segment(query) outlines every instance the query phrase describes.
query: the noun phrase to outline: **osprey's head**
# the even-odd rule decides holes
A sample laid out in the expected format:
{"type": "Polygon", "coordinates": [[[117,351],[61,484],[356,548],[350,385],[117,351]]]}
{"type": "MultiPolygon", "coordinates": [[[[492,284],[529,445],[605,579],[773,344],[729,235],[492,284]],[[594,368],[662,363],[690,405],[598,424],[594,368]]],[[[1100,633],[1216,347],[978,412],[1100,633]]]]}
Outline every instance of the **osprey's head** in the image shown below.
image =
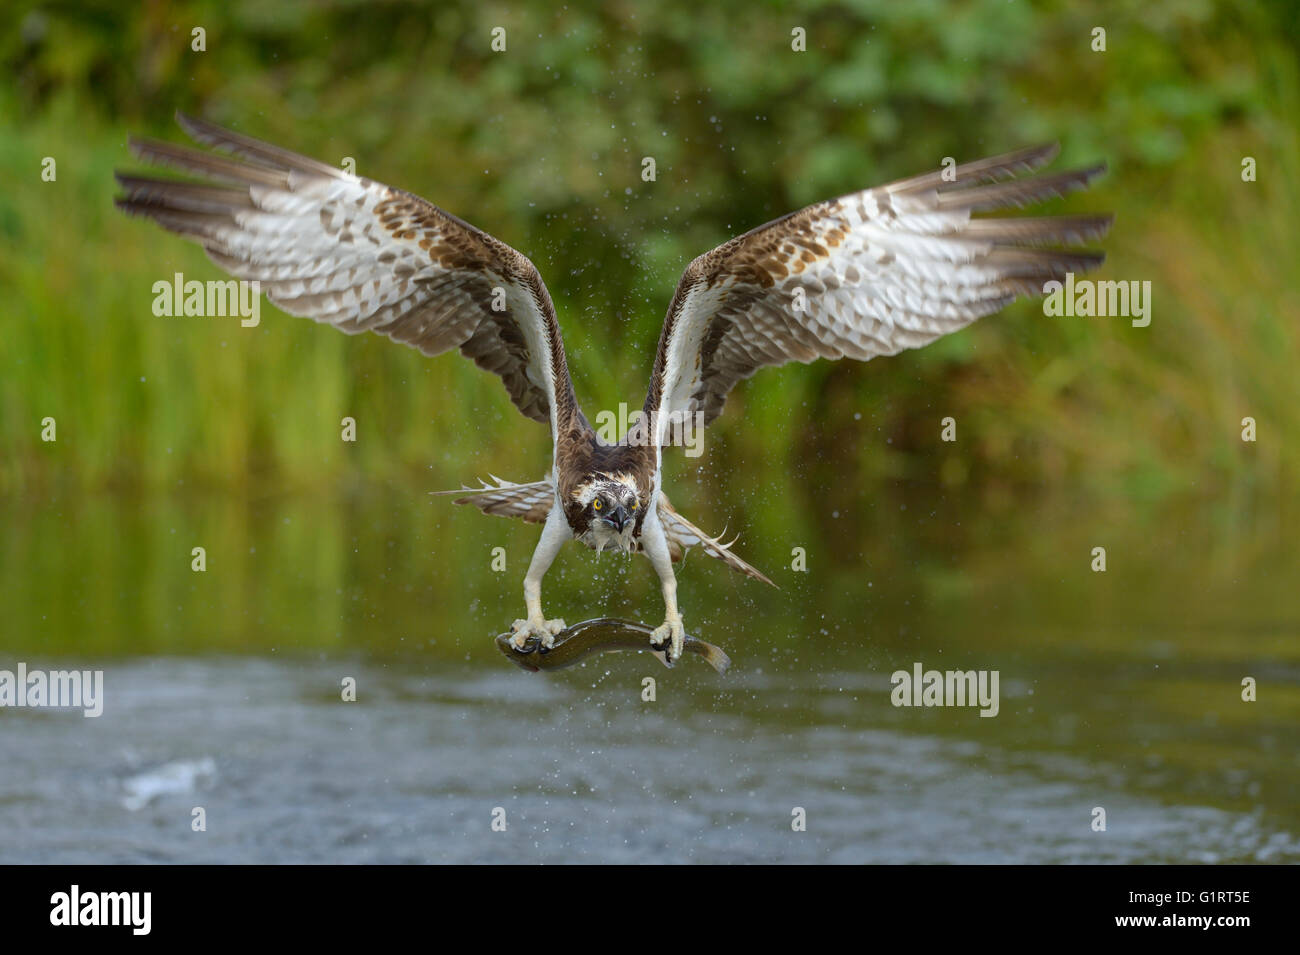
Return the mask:
{"type": "Polygon", "coordinates": [[[571,517],[570,522],[576,530],[582,529],[581,537],[585,543],[599,551],[607,547],[618,549],[630,549],[634,530],[638,526],[643,504],[636,483],[630,476],[595,474],[574,490],[576,521],[571,517]]]}

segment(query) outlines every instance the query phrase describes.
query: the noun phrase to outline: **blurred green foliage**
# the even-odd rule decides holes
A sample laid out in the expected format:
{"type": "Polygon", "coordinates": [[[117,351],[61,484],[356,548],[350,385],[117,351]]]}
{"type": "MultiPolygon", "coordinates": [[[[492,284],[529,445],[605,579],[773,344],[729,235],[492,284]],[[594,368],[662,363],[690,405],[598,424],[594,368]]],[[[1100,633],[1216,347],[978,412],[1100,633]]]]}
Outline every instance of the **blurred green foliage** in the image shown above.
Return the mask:
{"type": "Polygon", "coordinates": [[[1283,516],[1300,480],[1300,409],[1293,377],[1300,360],[1300,287],[1295,222],[1300,219],[1297,27],[1288,5],[1215,2],[881,2],[578,4],[308,2],[14,3],[7,5],[0,57],[8,81],[0,90],[0,285],[4,286],[0,371],[0,490],[44,487],[304,486],[431,471],[427,483],[449,486],[489,471],[522,481],[540,475],[548,455],[546,430],[516,416],[498,383],[455,355],[429,360],[376,337],[344,338],[265,306],[260,328],[242,329],[234,319],[154,318],[151,285],[179,270],[194,279],[218,277],[200,250],[112,209],[114,168],[137,168],[125,148],[128,131],[180,140],[170,116],[179,107],[333,163],[353,156],[360,173],[416,192],[509,242],[535,260],[556,300],[580,396],[589,412],[641,400],[662,315],[684,264],[726,238],[804,204],[937,166],[1050,139],[1063,143],[1062,165],[1108,160],[1112,173],[1091,191],[1039,211],[1116,211],[1103,277],[1153,282],[1154,320],[1143,330],[1122,319],[1046,319],[1037,303],[1021,303],[927,349],[862,367],[847,362],[767,371],[740,388],[712,434],[706,460],[718,478],[742,462],[757,483],[870,488],[889,478],[1009,499],[1039,486],[1132,503],[1202,493],[1283,516]],[[362,440],[349,446],[337,438],[342,416],[356,416],[362,440]],[[958,418],[959,445],[939,441],[940,418],[958,418]],[[1258,443],[1240,441],[1241,418],[1258,420],[1258,443]],[[43,417],[58,419],[58,442],[39,440],[43,417]],[[1258,182],[1241,181],[1242,157],[1257,159],[1258,182]],[[640,181],[643,156],[656,158],[657,182],[640,181]],[[807,30],[807,52],[791,51],[792,28],[807,30]],[[507,51],[491,52],[490,32],[505,27],[507,51]],[[40,179],[45,156],[57,160],[57,181],[40,179]],[[191,50],[192,28],[206,30],[206,51],[191,50]],[[1097,26],[1108,31],[1105,53],[1090,48],[1097,26]]]}

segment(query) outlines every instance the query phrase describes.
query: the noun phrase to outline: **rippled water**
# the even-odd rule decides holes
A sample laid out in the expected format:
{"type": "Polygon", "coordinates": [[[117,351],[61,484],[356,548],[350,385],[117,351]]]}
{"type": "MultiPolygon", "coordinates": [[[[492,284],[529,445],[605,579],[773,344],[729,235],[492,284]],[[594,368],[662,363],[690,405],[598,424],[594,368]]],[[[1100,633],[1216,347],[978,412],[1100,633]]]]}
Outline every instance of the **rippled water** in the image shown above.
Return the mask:
{"type": "MultiPolygon", "coordinates": [[[[103,668],[106,702],[98,720],[68,711],[0,709],[0,862],[483,862],[502,861],[1157,862],[1300,862],[1296,562],[1283,543],[1257,531],[1168,542],[1112,530],[1108,575],[1088,572],[1088,534],[1069,513],[1041,512],[1021,537],[972,534],[954,517],[935,514],[867,527],[861,552],[839,552],[834,538],[805,537],[815,570],[769,592],[692,557],[681,578],[690,629],[724,646],[736,664],[724,678],[690,657],[670,672],[645,654],[604,655],[566,672],[525,674],[495,652],[490,637],[517,615],[517,583],[536,530],[418,503],[274,502],[212,511],[206,504],[107,500],[87,505],[54,500],[27,513],[9,512],[0,581],[8,619],[0,667],[103,668]],[[997,668],[1001,676],[1000,715],[982,720],[975,710],[893,708],[888,674],[919,661],[929,668],[997,668]],[[514,570],[497,576],[484,568],[491,546],[505,546],[514,570]],[[208,572],[190,571],[190,544],[208,542],[208,572]],[[1259,702],[1239,700],[1243,675],[1259,680],[1259,702]],[[1093,807],[1106,809],[1107,831],[1092,832],[1093,807]],[[207,831],[190,831],[193,808],[205,809],[207,831]],[[341,681],[356,679],[357,702],[341,700],[341,681]],[[791,831],[796,806],[807,812],[807,832],[791,831]],[[642,701],[644,678],[655,678],[655,701],[642,701]],[[504,810],[505,832],[491,828],[496,809],[504,810]]],[[[575,552],[564,558],[546,597],[572,620],[606,611],[653,620],[659,609],[648,567],[575,552]]]]}

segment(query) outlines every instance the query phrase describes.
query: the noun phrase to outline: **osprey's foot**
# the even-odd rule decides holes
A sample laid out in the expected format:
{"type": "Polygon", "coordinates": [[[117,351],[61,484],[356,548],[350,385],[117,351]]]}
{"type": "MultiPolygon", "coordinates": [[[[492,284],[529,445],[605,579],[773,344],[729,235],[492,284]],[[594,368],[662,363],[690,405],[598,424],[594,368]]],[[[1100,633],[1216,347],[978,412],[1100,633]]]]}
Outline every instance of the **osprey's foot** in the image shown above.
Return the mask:
{"type": "Polygon", "coordinates": [[[525,649],[530,638],[536,638],[542,646],[549,649],[554,645],[554,637],[566,628],[565,620],[560,619],[546,620],[540,617],[535,618],[517,619],[512,625],[511,645],[516,649],[521,651],[525,649]]]}
{"type": "Polygon", "coordinates": [[[667,618],[664,623],[654,630],[650,638],[651,645],[657,648],[667,647],[669,662],[674,663],[681,658],[685,636],[683,620],[680,614],[676,614],[667,618]]]}

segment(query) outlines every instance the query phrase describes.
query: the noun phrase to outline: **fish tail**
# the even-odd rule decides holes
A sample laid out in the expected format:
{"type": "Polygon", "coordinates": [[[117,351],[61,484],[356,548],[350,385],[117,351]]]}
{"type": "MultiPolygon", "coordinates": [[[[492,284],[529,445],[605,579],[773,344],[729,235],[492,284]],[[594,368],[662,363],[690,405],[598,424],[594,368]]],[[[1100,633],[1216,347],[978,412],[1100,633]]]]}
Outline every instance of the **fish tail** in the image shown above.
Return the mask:
{"type": "Polygon", "coordinates": [[[731,661],[729,657],[721,648],[709,643],[698,640],[690,640],[683,649],[688,652],[693,652],[703,657],[706,662],[719,674],[725,674],[730,667],[731,661]]]}

